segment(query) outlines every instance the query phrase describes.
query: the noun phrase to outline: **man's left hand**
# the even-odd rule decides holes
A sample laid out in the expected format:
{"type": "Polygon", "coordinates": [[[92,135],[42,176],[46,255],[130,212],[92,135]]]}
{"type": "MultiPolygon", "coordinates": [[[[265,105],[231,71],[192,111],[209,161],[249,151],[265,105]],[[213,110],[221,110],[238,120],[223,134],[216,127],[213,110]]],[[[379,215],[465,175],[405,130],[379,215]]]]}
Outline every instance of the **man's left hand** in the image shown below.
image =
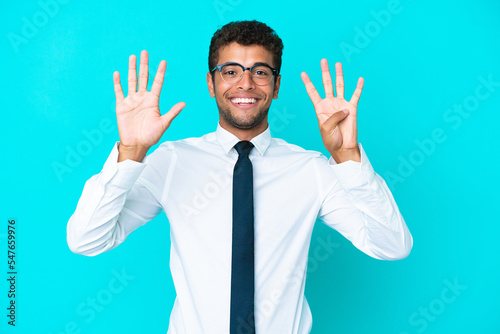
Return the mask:
{"type": "Polygon", "coordinates": [[[339,62],[335,64],[336,79],[335,86],[337,97],[334,96],[333,85],[327,60],[322,58],[321,65],[323,82],[326,98],[322,99],[307,74],[304,71],[301,76],[309,96],[314,106],[318,120],[320,131],[325,147],[338,164],[339,163],[349,160],[360,162],[361,158],[360,152],[357,143],[357,105],[363,88],[364,78],[359,78],[356,88],[349,102],[344,99],[344,84],[342,66],[339,62]]]}

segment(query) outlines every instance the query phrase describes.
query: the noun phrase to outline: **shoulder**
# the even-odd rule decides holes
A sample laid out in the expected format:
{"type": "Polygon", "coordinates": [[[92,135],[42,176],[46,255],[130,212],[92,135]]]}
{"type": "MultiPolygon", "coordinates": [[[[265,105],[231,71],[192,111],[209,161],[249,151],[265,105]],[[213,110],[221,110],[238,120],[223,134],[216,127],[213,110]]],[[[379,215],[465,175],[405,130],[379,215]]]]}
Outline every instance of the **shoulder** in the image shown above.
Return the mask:
{"type": "Polygon", "coordinates": [[[215,133],[209,133],[199,137],[192,137],[176,140],[170,141],[166,141],[159,145],[159,147],[152,153],[161,154],[178,153],[184,151],[189,151],[204,150],[208,146],[216,142],[216,138],[215,133]]]}
{"type": "Polygon", "coordinates": [[[211,134],[207,134],[200,137],[193,137],[176,140],[166,141],[162,143],[155,149],[151,150],[144,161],[147,165],[146,172],[158,173],[163,175],[169,170],[177,166],[180,161],[195,161],[199,158],[193,159],[193,157],[197,157],[204,152],[210,151],[211,150],[206,148],[210,146],[211,138],[211,134]]]}
{"type": "Polygon", "coordinates": [[[314,150],[305,149],[297,145],[289,143],[283,139],[277,138],[272,138],[269,146],[270,154],[274,156],[288,156],[292,158],[299,159],[308,159],[315,160],[317,159],[326,161],[327,159],[322,153],[314,150]]]}
{"type": "Polygon", "coordinates": [[[269,152],[271,164],[279,166],[279,169],[285,172],[290,171],[290,175],[303,181],[307,180],[307,184],[318,189],[322,194],[326,184],[334,184],[335,178],[329,165],[327,157],[318,151],[305,149],[297,145],[289,143],[282,139],[273,138],[266,154],[267,156],[269,152]]]}

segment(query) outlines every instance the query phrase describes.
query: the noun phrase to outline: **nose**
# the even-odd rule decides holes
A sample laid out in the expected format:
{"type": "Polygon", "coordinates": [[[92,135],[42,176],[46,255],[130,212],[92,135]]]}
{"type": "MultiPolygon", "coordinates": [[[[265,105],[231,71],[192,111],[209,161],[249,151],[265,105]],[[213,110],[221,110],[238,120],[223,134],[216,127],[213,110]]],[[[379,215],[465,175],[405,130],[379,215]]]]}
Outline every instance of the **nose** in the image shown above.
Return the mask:
{"type": "Polygon", "coordinates": [[[255,88],[255,83],[254,83],[249,70],[244,70],[242,76],[242,77],[238,83],[237,82],[237,87],[246,90],[250,90],[255,88]]]}

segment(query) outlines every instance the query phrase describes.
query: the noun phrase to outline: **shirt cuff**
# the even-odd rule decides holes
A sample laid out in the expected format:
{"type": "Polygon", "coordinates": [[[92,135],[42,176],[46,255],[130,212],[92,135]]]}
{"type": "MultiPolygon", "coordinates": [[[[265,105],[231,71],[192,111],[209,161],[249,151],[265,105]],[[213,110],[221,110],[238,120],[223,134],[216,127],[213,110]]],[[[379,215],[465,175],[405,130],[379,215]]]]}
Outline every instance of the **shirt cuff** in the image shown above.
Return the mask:
{"type": "Polygon", "coordinates": [[[119,142],[116,142],[112,150],[105,163],[101,172],[104,183],[109,183],[124,188],[131,188],[137,180],[147,164],[147,158],[146,157],[140,162],[130,160],[126,160],[118,163],[118,148],[119,142]]]}
{"type": "Polygon", "coordinates": [[[360,142],[358,145],[361,155],[361,162],[358,162],[351,160],[338,164],[331,156],[328,162],[332,169],[336,175],[339,182],[344,189],[348,189],[355,188],[367,183],[371,183],[375,173],[368,158],[360,142]]]}

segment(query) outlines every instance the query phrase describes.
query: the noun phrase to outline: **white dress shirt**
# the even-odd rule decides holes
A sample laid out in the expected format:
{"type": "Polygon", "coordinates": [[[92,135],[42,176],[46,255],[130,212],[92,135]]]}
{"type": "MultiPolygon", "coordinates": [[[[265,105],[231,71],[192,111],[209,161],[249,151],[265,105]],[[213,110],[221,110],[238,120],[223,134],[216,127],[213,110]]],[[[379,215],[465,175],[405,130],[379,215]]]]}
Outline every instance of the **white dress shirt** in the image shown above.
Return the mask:
{"type": "MultiPolygon", "coordinates": [[[[170,267],[177,295],[170,317],[168,334],[216,334],[229,333],[232,238],[232,174],[238,155],[233,147],[240,139],[218,125],[217,131],[201,137],[163,143],[140,163],[129,160],[117,163],[118,152],[116,144],[100,173],[87,181],[76,209],[67,225],[67,239],[70,249],[75,253],[92,256],[108,251],[122,243],[131,232],[164,211],[170,224],[171,251],[170,267]]],[[[280,139],[272,138],[269,128],[251,140],[255,147],[249,156],[253,166],[254,183],[255,237],[255,317],[256,333],[293,333],[302,334],[310,332],[312,324],[311,312],[304,294],[309,246],[314,225],[317,219],[338,231],[363,252],[377,259],[394,260],[405,258],[412,248],[412,237],[385,182],[373,169],[361,145],[361,162],[349,161],[339,164],[318,152],[305,150],[280,139]]]]}

